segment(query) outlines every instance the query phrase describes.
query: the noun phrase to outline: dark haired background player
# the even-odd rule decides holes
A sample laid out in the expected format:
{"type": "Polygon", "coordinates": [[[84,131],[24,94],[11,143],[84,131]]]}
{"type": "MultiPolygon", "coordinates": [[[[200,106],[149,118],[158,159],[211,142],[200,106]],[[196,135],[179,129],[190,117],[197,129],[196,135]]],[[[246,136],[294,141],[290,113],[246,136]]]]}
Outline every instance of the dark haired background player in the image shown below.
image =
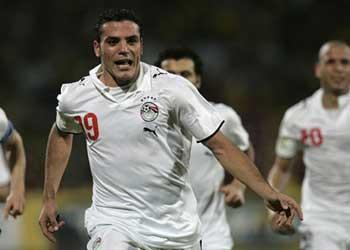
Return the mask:
{"type": "MultiPolygon", "coordinates": [[[[191,185],[196,197],[198,205],[198,211],[202,225],[202,246],[203,250],[232,250],[233,244],[230,229],[226,216],[225,201],[228,206],[238,207],[244,204],[245,198],[244,199],[245,186],[234,177],[232,182],[225,185],[223,183],[225,173],[224,169],[217,160],[212,152],[202,144],[194,141],[192,145],[189,173],[191,185]]],[[[170,48],[161,52],[157,60],[156,65],[171,73],[183,76],[187,79],[198,89],[202,86],[202,60],[194,51],[188,48],[170,48]]],[[[211,103],[225,121],[220,131],[234,144],[241,150],[246,153],[253,162],[254,159],[254,152],[249,140],[248,134],[242,125],[241,120],[237,113],[230,107],[221,103],[211,103]]]]}

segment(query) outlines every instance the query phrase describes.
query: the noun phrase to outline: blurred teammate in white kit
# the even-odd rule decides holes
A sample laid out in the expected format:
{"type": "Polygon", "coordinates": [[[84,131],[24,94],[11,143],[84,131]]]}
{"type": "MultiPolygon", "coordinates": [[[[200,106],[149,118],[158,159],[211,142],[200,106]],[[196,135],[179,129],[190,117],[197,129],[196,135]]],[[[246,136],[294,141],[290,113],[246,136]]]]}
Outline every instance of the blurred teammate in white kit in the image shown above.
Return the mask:
{"type": "MultiPolygon", "coordinates": [[[[228,222],[226,217],[225,200],[228,206],[236,207],[241,206],[244,202],[244,198],[245,186],[235,178],[232,182],[223,186],[223,182],[225,173],[224,169],[217,160],[212,152],[202,144],[198,143],[194,141],[192,145],[189,171],[190,181],[197,200],[198,207],[198,211],[202,225],[202,246],[203,250],[231,250],[233,246],[233,242],[228,222]]],[[[202,86],[202,61],[198,55],[192,50],[188,48],[172,48],[162,51],[159,55],[156,65],[171,73],[183,76],[187,79],[198,89],[202,86]]],[[[237,113],[230,107],[221,103],[211,103],[217,111],[223,118],[225,122],[221,129],[222,133],[241,150],[247,154],[251,160],[254,160],[254,154],[253,149],[250,143],[248,134],[242,125],[241,120],[237,113]]]]}
{"type": "Polygon", "coordinates": [[[17,229],[20,224],[11,219],[7,220],[9,216],[13,217],[15,219],[23,213],[25,204],[25,152],[21,136],[14,128],[12,124],[8,119],[3,109],[0,108],[0,212],[0,228],[1,232],[0,237],[0,247],[14,247],[17,243],[11,241],[14,234],[18,235],[17,229]]]}
{"type": "MultiPolygon", "coordinates": [[[[305,217],[299,229],[301,234],[300,249],[311,250],[350,250],[350,244],[350,124],[350,96],[349,92],[350,82],[350,48],[344,41],[329,41],[322,45],[319,52],[318,59],[315,69],[315,75],[320,81],[321,87],[311,96],[293,106],[287,110],[282,121],[276,146],[276,159],[269,175],[269,181],[273,187],[282,191],[289,179],[291,163],[299,150],[303,151],[303,159],[306,169],[302,187],[302,206],[305,217]]],[[[280,222],[278,216],[273,216],[272,225],[275,231],[286,234],[295,232],[293,226],[287,226],[280,222]]]]}

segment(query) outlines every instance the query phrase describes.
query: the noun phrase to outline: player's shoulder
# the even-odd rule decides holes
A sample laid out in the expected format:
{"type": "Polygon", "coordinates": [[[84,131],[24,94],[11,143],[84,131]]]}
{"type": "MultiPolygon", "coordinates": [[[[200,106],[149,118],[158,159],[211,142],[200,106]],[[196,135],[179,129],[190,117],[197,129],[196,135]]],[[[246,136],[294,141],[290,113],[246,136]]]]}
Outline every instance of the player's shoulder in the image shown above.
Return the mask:
{"type": "Polygon", "coordinates": [[[91,83],[90,76],[84,76],[77,81],[65,83],[64,82],[61,86],[61,93],[64,93],[73,95],[77,92],[85,91],[83,90],[87,88],[87,87],[91,85],[91,83]]]}
{"type": "Polygon", "coordinates": [[[181,90],[185,88],[187,88],[191,89],[195,88],[192,83],[191,83],[186,79],[185,78],[175,74],[170,73],[158,67],[151,65],[150,65],[152,84],[155,88],[158,88],[173,91],[181,90]]]}
{"type": "Polygon", "coordinates": [[[74,106],[75,103],[79,102],[80,99],[84,96],[85,96],[85,92],[90,91],[92,84],[90,77],[91,76],[85,76],[83,77],[77,81],[68,83],[63,83],[61,86],[60,93],[57,97],[62,107],[67,106],[74,106]]]}
{"type": "Polygon", "coordinates": [[[314,94],[304,99],[293,105],[287,109],[284,116],[285,118],[285,120],[298,120],[302,117],[306,115],[308,115],[309,111],[310,113],[314,107],[315,102],[317,102],[317,100],[321,94],[321,90],[317,90],[314,94]]]}

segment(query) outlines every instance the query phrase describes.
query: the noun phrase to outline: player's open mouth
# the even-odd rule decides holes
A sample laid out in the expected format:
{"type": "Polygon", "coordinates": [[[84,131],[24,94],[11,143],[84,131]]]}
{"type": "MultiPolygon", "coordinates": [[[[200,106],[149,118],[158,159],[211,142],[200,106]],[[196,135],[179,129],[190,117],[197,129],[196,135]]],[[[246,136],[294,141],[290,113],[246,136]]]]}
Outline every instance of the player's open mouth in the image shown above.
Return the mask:
{"type": "Polygon", "coordinates": [[[117,66],[131,66],[133,63],[133,61],[129,59],[120,59],[122,60],[118,60],[114,62],[117,66]]]}

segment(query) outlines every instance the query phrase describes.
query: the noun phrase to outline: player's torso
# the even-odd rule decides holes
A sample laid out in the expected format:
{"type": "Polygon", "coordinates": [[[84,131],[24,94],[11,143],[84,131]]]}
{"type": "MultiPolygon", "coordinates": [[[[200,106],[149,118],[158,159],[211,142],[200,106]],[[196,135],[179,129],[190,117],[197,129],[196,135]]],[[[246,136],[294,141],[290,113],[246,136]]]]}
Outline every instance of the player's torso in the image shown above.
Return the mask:
{"type": "Polygon", "coordinates": [[[191,185],[197,198],[200,211],[205,209],[208,201],[214,202],[213,197],[218,191],[223,180],[224,174],[224,170],[217,160],[214,155],[207,147],[200,143],[193,141],[191,153],[190,164],[190,179],[191,185]]]}
{"type": "MultiPolygon", "coordinates": [[[[180,128],[173,117],[170,103],[166,96],[162,94],[162,90],[154,90],[129,94],[118,103],[113,102],[101,96],[99,92],[92,89],[91,92],[96,96],[88,102],[82,102],[81,109],[76,119],[81,123],[87,140],[89,157],[92,172],[98,181],[142,191],[139,186],[154,188],[170,185],[179,189],[184,187],[185,177],[187,173],[189,141],[182,133],[180,128]]],[[[172,191],[163,195],[160,189],[157,193],[147,194],[157,199],[174,200],[172,191]]]]}
{"type": "Polygon", "coordinates": [[[304,160],[306,165],[314,171],[329,177],[350,177],[350,154],[348,153],[350,149],[350,132],[349,128],[350,122],[350,105],[340,110],[331,111],[320,108],[314,108],[310,107],[308,111],[303,113],[303,116],[298,119],[297,126],[304,153],[304,160]]]}
{"type": "Polygon", "coordinates": [[[321,97],[309,105],[297,119],[296,126],[298,130],[304,153],[304,162],[306,167],[306,171],[303,186],[303,207],[307,213],[306,217],[309,216],[308,211],[319,211],[322,215],[322,211],[343,211],[350,201],[350,130],[348,129],[350,124],[350,104],[346,104],[336,110],[325,110],[321,104],[321,97]]]}
{"type": "Polygon", "coordinates": [[[188,166],[191,141],[191,136],[179,125],[179,121],[173,113],[173,105],[168,92],[160,88],[156,88],[128,93],[115,101],[96,90],[92,84],[91,89],[82,98],[88,98],[90,101],[81,101],[78,122],[82,125],[87,141],[89,160],[94,182],[93,208],[89,210],[92,214],[89,218],[96,216],[99,220],[95,223],[103,223],[101,218],[129,225],[138,225],[132,230],[141,234],[145,241],[154,244],[180,244],[184,244],[198,237],[199,221],[196,215],[196,203],[188,182],[188,166]]]}

